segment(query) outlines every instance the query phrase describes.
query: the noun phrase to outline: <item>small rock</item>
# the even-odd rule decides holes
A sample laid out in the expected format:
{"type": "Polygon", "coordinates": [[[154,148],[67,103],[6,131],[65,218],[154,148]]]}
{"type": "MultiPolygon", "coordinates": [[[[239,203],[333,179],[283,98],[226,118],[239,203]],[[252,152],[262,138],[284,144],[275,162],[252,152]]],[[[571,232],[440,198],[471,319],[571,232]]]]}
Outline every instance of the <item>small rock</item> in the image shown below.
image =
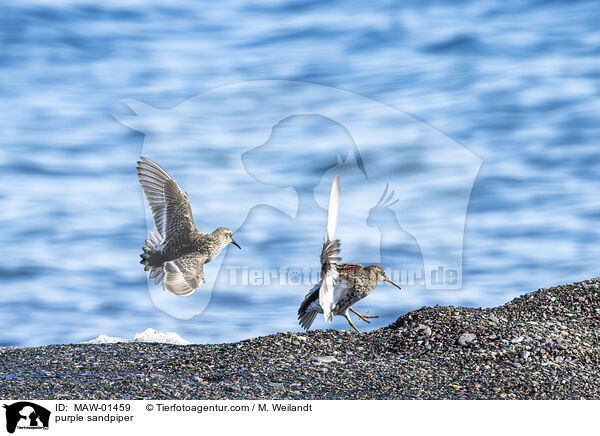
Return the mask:
{"type": "Polygon", "coordinates": [[[500,320],[499,319],[499,318],[492,314],[488,317],[488,319],[489,321],[495,324],[498,324],[500,320]]]}
{"type": "Polygon", "coordinates": [[[464,346],[466,346],[473,342],[476,338],[476,335],[471,333],[464,333],[459,337],[458,341],[459,345],[464,346]]]}
{"type": "Polygon", "coordinates": [[[432,331],[430,327],[426,325],[422,324],[419,324],[418,328],[417,326],[417,332],[425,336],[430,336],[432,335],[432,331]]]}
{"type": "Polygon", "coordinates": [[[525,361],[527,361],[531,353],[529,351],[523,350],[525,351],[521,351],[520,356],[521,354],[521,358],[525,361]]]}
{"type": "Polygon", "coordinates": [[[321,365],[327,363],[335,362],[340,363],[344,363],[337,359],[333,356],[320,356],[311,358],[312,362],[318,365],[321,365]]]}

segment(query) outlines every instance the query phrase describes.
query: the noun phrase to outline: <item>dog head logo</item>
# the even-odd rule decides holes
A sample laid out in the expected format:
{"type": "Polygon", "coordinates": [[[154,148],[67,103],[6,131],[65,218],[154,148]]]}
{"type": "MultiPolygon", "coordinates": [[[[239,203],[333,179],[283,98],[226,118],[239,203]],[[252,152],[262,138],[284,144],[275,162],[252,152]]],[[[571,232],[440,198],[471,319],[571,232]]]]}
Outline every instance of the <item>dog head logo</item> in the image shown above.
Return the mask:
{"type": "Polygon", "coordinates": [[[22,429],[47,429],[49,425],[49,421],[51,412],[43,407],[31,402],[22,401],[8,405],[4,405],[6,417],[6,428],[9,433],[14,433],[17,428],[22,429]]]}

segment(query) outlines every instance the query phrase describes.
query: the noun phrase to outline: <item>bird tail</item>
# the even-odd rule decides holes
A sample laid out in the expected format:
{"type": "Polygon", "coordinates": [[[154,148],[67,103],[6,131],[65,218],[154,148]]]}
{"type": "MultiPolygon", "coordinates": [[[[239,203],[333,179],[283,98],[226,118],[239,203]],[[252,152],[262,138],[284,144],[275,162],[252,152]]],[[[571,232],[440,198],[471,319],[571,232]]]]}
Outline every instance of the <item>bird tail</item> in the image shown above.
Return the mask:
{"type": "Polygon", "coordinates": [[[145,266],[145,271],[149,271],[149,278],[154,280],[156,285],[164,279],[165,274],[162,262],[157,262],[157,256],[163,247],[164,245],[164,237],[155,228],[154,232],[149,232],[149,238],[145,240],[146,246],[142,248],[143,252],[140,256],[143,259],[139,262],[145,266]]]}

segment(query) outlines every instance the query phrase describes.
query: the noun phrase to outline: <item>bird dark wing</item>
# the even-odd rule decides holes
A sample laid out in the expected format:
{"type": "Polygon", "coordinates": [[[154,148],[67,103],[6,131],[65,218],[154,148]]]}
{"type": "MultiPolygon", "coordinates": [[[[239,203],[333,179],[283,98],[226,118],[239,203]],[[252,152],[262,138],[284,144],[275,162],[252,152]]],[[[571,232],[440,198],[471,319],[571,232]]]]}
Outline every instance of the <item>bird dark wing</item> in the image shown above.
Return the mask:
{"type": "Polygon", "coordinates": [[[186,193],[182,191],[175,181],[157,164],[148,158],[141,157],[137,168],[140,181],[142,188],[151,208],[156,228],[166,240],[170,239],[173,235],[183,234],[187,234],[196,228],[194,223],[189,199],[186,193]]]}
{"type": "Polygon", "coordinates": [[[193,255],[187,255],[173,261],[166,262],[163,266],[165,273],[164,283],[163,285],[165,289],[179,296],[187,296],[194,292],[204,281],[203,265],[206,257],[196,257],[193,255]]]}
{"type": "Polygon", "coordinates": [[[322,309],[319,303],[318,299],[319,295],[319,290],[321,285],[322,284],[318,283],[309,291],[301,305],[298,311],[298,317],[299,323],[304,329],[308,330],[312,324],[315,318],[318,313],[322,313],[322,309]]]}

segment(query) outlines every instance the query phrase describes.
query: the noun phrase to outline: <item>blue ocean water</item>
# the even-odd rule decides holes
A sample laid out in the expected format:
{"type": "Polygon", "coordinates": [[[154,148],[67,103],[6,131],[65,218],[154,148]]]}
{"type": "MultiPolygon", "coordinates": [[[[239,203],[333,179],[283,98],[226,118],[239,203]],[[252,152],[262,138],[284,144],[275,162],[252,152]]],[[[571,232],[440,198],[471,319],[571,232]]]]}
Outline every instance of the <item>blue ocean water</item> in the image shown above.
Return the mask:
{"type": "MultiPolygon", "coordinates": [[[[4,253],[0,267],[0,346],[24,346],[85,341],[101,334],[130,337],[148,328],[175,332],[191,342],[220,342],[297,329],[296,310],[309,286],[303,283],[265,286],[227,283],[230,271],[223,267],[213,293],[202,289],[183,303],[160,300],[165,297],[148,287],[138,256],[148,229],[143,199],[134,164],[143,152],[164,166],[190,195],[197,223],[205,231],[223,224],[235,229],[243,250],[229,249],[223,258],[240,271],[277,271],[280,267],[316,269],[324,227],[326,198],[333,163],[322,157],[358,146],[372,183],[390,180],[399,202],[395,218],[381,234],[381,260],[387,268],[418,267],[424,245],[443,253],[462,248],[462,288],[441,291],[408,285],[403,294],[384,284],[357,307],[381,316],[366,328],[385,326],[401,314],[424,305],[443,304],[487,306],[500,304],[528,290],[598,276],[600,193],[600,9],[595,1],[369,2],[268,1],[255,3],[224,1],[205,6],[182,0],[147,5],[137,1],[82,2],[23,1],[0,5],[0,240],[4,253]],[[361,97],[398,111],[399,121],[368,105],[361,97]],[[327,111],[330,119],[297,109],[304,106],[327,111]],[[278,121],[273,112],[299,116],[278,121]],[[467,193],[466,221],[459,210],[467,193]],[[183,310],[208,305],[200,314],[183,310]],[[350,94],[345,105],[336,89],[350,94]],[[469,186],[469,170],[477,176],[469,186]]],[[[366,190],[354,160],[344,179],[339,231],[345,261],[367,262],[379,241],[365,218],[380,197],[366,190]]],[[[333,328],[348,328],[344,319],[334,321],[333,328]]],[[[372,213],[372,223],[390,218],[372,213]]]]}

